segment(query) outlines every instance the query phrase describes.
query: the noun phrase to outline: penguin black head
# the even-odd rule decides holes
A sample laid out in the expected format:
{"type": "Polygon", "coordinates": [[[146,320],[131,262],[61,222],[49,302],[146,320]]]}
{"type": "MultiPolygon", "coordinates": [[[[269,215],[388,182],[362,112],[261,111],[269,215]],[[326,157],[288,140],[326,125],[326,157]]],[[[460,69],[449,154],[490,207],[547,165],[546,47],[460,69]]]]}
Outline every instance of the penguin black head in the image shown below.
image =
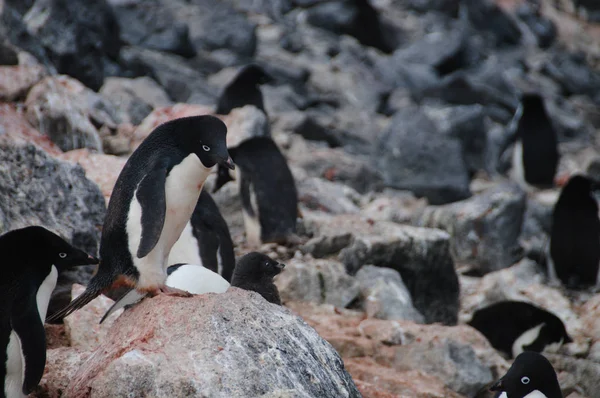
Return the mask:
{"type": "Polygon", "coordinates": [[[555,370],[547,359],[543,355],[533,352],[527,351],[520,354],[515,360],[507,373],[490,388],[491,391],[496,391],[501,392],[500,398],[523,398],[536,391],[540,392],[535,397],[558,398],[562,398],[562,394],[555,370]]]}
{"type": "Polygon", "coordinates": [[[205,167],[210,168],[217,164],[219,164],[231,169],[235,168],[228,151],[226,142],[227,126],[218,118],[211,115],[201,115],[176,119],[168,122],[157,128],[158,129],[169,131],[175,138],[180,149],[189,153],[195,153],[205,167]]]}
{"type": "Polygon", "coordinates": [[[524,111],[529,110],[544,109],[545,111],[543,97],[536,93],[526,93],[521,96],[521,101],[524,107],[524,111]]]}
{"type": "Polygon", "coordinates": [[[76,248],[54,233],[40,226],[32,226],[11,231],[5,234],[0,237],[0,250],[5,253],[9,250],[13,256],[24,257],[30,255],[34,261],[28,261],[27,264],[37,267],[55,265],[59,271],[73,266],[82,265],[98,264],[99,260],[76,248]]]}
{"type": "Polygon", "coordinates": [[[576,197],[586,197],[590,195],[594,191],[600,190],[600,183],[585,176],[581,175],[576,175],[571,177],[563,189],[561,195],[566,195],[576,197]]]}
{"type": "Polygon", "coordinates": [[[274,260],[268,256],[257,252],[252,252],[243,256],[238,262],[235,268],[231,282],[231,286],[254,291],[260,294],[269,302],[281,305],[281,302],[277,288],[273,282],[273,277],[280,273],[284,269],[285,265],[274,260]]]}
{"type": "Polygon", "coordinates": [[[250,64],[243,67],[238,73],[234,79],[229,85],[230,86],[238,85],[243,86],[257,86],[263,84],[267,84],[273,81],[272,76],[267,73],[262,67],[256,64],[250,64]]]}

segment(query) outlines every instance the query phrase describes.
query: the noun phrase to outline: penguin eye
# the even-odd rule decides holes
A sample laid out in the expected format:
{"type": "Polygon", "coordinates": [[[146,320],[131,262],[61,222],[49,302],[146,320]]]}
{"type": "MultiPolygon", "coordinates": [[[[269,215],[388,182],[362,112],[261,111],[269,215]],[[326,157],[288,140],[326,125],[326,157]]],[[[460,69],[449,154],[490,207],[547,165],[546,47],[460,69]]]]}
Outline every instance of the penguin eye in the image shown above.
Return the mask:
{"type": "Polygon", "coordinates": [[[521,380],[522,384],[526,384],[525,385],[530,383],[530,378],[526,376],[522,377],[521,380]]]}
{"type": "Polygon", "coordinates": [[[210,147],[206,145],[202,145],[202,149],[205,151],[210,151],[210,147]]]}
{"type": "Polygon", "coordinates": [[[59,252],[59,257],[62,258],[66,258],[67,256],[67,254],[63,252],[61,252],[60,254],[59,252]]]}

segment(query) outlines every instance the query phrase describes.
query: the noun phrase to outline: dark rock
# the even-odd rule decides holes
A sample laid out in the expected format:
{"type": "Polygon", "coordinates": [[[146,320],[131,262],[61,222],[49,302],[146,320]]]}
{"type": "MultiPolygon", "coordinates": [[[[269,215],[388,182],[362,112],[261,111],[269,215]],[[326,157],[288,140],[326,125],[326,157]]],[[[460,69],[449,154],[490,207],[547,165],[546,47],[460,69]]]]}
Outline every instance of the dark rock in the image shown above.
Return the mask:
{"type": "Polygon", "coordinates": [[[238,57],[247,58],[252,57],[255,53],[257,44],[256,25],[248,20],[246,16],[225,2],[221,1],[216,3],[212,0],[190,0],[192,1],[169,2],[169,6],[172,10],[176,19],[188,25],[190,39],[196,50],[204,50],[209,51],[225,49],[230,51],[238,57]]]}
{"type": "Polygon", "coordinates": [[[412,107],[399,111],[393,118],[390,126],[379,139],[372,154],[372,158],[378,169],[382,171],[385,184],[390,187],[412,191],[418,196],[424,196],[433,204],[441,204],[464,199],[470,196],[468,170],[462,155],[461,143],[457,139],[447,136],[440,132],[432,120],[425,115],[419,108],[412,107]]]}
{"type": "Polygon", "coordinates": [[[19,61],[17,49],[6,40],[1,42],[0,43],[0,65],[13,66],[18,65],[19,61]]]}
{"type": "Polygon", "coordinates": [[[184,59],[176,55],[163,53],[137,47],[124,47],[120,54],[121,63],[126,66],[138,76],[147,75],[151,77],[161,85],[175,102],[189,102],[191,96],[195,95],[196,99],[195,103],[200,103],[214,105],[218,94],[217,90],[210,86],[203,75],[186,63],[184,59]]]}
{"type": "Polygon", "coordinates": [[[398,271],[410,293],[414,306],[424,317],[426,323],[440,322],[446,324],[456,324],[458,318],[459,298],[459,288],[458,279],[449,249],[449,235],[441,230],[413,227],[390,222],[369,220],[356,215],[327,216],[323,214],[305,214],[304,222],[306,230],[311,232],[315,237],[326,236],[332,238],[350,233],[354,238],[346,248],[342,249],[338,257],[344,264],[350,274],[355,274],[362,266],[371,264],[376,266],[391,268],[398,271]]]}
{"type": "Polygon", "coordinates": [[[543,16],[540,11],[540,7],[530,3],[521,3],[516,10],[516,15],[523,21],[536,38],[540,48],[548,48],[553,44],[557,37],[557,30],[555,24],[549,19],[543,16]]]}
{"type": "Polygon", "coordinates": [[[521,231],[526,205],[526,196],[516,183],[501,183],[467,200],[443,206],[426,208],[420,219],[419,225],[436,228],[441,228],[452,233],[451,244],[452,253],[457,262],[472,265],[482,274],[508,267],[518,261],[523,254],[518,241],[521,231]]]}
{"type": "Polygon", "coordinates": [[[358,0],[354,1],[335,1],[318,4],[312,7],[307,10],[307,22],[314,26],[330,31],[337,34],[345,34],[355,37],[361,44],[377,48],[382,51],[387,53],[392,52],[395,46],[394,34],[390,32],[391,28],[381,23],[378,12],[369,2],[369,0],[358,0]]]}
{"type": "Polygon", "coordinates": [[[466,0],[463,4],[465,5],[468,18],[475,28],[481,31],[487,32],[494,39],[494,44],[498,46],[509,45],[515,45],[519,43],[521,38],[521,32],[516,24],[494,1],[488,0],[466,0]]]}
{"type": "Polygon", "coordinates": [[[97,90],[101,87],[106,74],[104,65],[106,58],[117,59],[120,48],[119,28],[114,12],[106,0],[101,0],[90,2],[86,0],[37,0],[24,18],[29,31],[39,39],[48,52],[59,73],[67,74],[74,77],[92,89],[97,90]]]}
{"type": "Polygon", "coordinates": [[[120,28],[121,38],[126,44],[138,46],[154,50],[169,52],[186,57],[193,57],[196,53],[189,36],[188,25],[175,19],[173,15],[161,0],[146,0],[146,1],[121,4],[116,4],[114,8],[120,28]]]}
{"type": "MultiPolygon", "coordinates": [[[[60,234],[77,247],[93,255],[97,255],[101,227],[106,209],[104,199],[98,186],[86,178],[84,170],[80,166],[54,159],[32,144],[25,145],[8,140],[0,140],[0,228],[2,232],[31,225],[42,225],[60,234]]],[[[94,266],[75,267],[61,274],[49,306],[48,315],[70,303],[71,284],[75,282],[85,284],[91,277],[94,266]]]]}
{"type": "Polygon", "coordinates": [[[403,3],[410,9],[414,10],[418,12],[426,13],[435,10],[449,15],[453,17],[458,16],[459,7],[460,3],[454,0],[403,0],[403,3]]]}
{"type": "Polygon", "coordinates": [[[600,89],[600,73],[594,70],[587,64],[584,54],[575,54],[563,52],[559,52],[554,54],[550,60],[544,64],[542,72],[556,81],[562,87],[564,94],[568,96],[580,94],[586,94],[592,96],[596,95],[600,89]]]}

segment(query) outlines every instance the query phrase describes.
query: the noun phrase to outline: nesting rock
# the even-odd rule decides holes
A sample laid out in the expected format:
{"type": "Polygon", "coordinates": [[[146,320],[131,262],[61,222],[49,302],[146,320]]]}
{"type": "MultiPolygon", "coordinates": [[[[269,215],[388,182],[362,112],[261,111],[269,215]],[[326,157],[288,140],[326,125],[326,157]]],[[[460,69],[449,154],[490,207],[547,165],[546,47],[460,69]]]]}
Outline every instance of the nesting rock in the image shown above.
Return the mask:
{"type": "MultiPolygon", "coordinates": [[[[2,139],[0,145],[0,231],[4,232],[31,225],[41,225],[62,235],[75,246],[93,255],[97,254],[100,235],[100,230],[106,210],[104,199],[97,185],[86,178],[84,170],[79,166],[52,158],[34,145],[13,142],[9,139],[2,139]]],[[[95,266],[81,266],[61,273],[49,307],[48,314],[68,304],[70,296],[72,282],[87,283],[95,266]]]]}
{"type": "Polygon", "coordinates": [[[359,270],[356,276],[359,282],[362,299],[362,305],[368,317],[383,319],[400,319],[413,321],[417,323],[423,323],[424,319],[422,315],[414,308],[410,294],[403,282],[399,273],[392,269],[366,265],[359,270]]]}
{"type": "Polygon", "coordinates": [[[449,235],[441,230],[400,225],[390,222],[365,219],[357,215],[327,216],[323,214],[315,215],[308,214],[304,220],[305,228],[317,238],[321,236],[336,237],[350,234],[352,238],[348,240],[348,245],[340,251],[339,258],[345,265],[350,274],[354,274],[363,266],[368,264],[395,269],[399,272],[411,295],[415,308],[422,313],[427,323],[440,322],[447,324],[455,324],[457,320],[459,288],[458,279],[449,249],[449,235]]]}
{"type": "Polygon", "coordinates": [[[283,301],[310,301],[321,304],[331,304],[343,308],[352,302],[359,294],[359,283],[355,278],[347,274],[344,265],[336,261],[324,260],[318,260],[304,261],[296,259],[286,262],[286,267],[277,278],[276,283],[283,301]]]}
{"type": "Polygon", "coordinates": [[[102,152],[102,144],[99,131],[95,125],[105,125],[110,128],[114,128],[116,124],[115,117],[115,111],[111,104],[76,80],[66,76],[58,76],[48,77],[39,82],[30,90],[25,102],[27,109],[27,118],[34,127],[47,136],[64,151],[81,148],[88,148],[102,152]]]}
{"type": "Polygon", "coordinates": [[[72,379],[65,392],[65,397],[92,397],[123,396],[131,394],[151,396],[219,396],[238,397],[263,396],[316,396],[361,397],[336,351],[301,319],[284,308],[269,303],[256,293],[231,288],[227,293],[199,295],[189,298],[160,297],[144,300],[116,321],[103,346],[92,354],[72,379]]]}
{"type": "Polygon", "coordinates": [[[526,204],[526,194],[515,183],[501,183],[467,200],[443,206],[426,208],[417,225],[444,229],[451,234],[451,248],[457,262],[471,265],[483,274],[492,271],[508,267],[518,261],[523,255],[518,241],[523,223],[526,204]]]}

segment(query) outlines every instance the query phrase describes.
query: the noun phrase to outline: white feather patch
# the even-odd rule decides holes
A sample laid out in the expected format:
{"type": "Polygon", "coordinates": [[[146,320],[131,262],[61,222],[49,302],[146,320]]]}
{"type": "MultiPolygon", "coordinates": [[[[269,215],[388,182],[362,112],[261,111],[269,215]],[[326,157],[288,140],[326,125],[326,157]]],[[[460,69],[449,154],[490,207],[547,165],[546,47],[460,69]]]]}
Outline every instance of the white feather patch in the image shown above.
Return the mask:
{"type": "Polygon", "coordinates": [[[517,357],[521,353],[524,351],[523,347],[531,344],[538,338],[540,330],[546,323],[542,323],[526,331],[517,338],[514,342],[512,347],[512,351],[513,357],[517,357]]]}
{"type": "Polygon", "coordinates": [[[193,264],[186,264],[181,266],[167,278],[167,285],[178,289],[187,291],[193,294],[202,294],[211,292],[216,293],[223,293],[229,288],[230,284],[222,277],[218,274],[202,266],[193,264]]]}
{"type": "Polygon", "coordinates": [[[52,264],[50,273],[46,277],[38,289],[36,296],[36,302],[38,310],[42,324],[44,323],[46,318],[48,305],[52,294],[56,286],[58,277],[58,272],[56,267],[52,264]]]}
{"type": "Polygon", "coordinates": [[[13,330],[10,335],[9,342],[7,349],[7,354],[6,371],[4,391],[7,398],[20,398],[25,396],[22,392],[25,368],[25,359],[22,352],[21,343],[20,339],[16,333],[13,330]]]}
{"type": "Polygon", "coordinates": [[[166,264],[190,263],[202,265],[202,262],[199,251],[198,240],[194,237],[192,227],[189,221],[184,228],[179,238],[172,248],[166,264]]]}

